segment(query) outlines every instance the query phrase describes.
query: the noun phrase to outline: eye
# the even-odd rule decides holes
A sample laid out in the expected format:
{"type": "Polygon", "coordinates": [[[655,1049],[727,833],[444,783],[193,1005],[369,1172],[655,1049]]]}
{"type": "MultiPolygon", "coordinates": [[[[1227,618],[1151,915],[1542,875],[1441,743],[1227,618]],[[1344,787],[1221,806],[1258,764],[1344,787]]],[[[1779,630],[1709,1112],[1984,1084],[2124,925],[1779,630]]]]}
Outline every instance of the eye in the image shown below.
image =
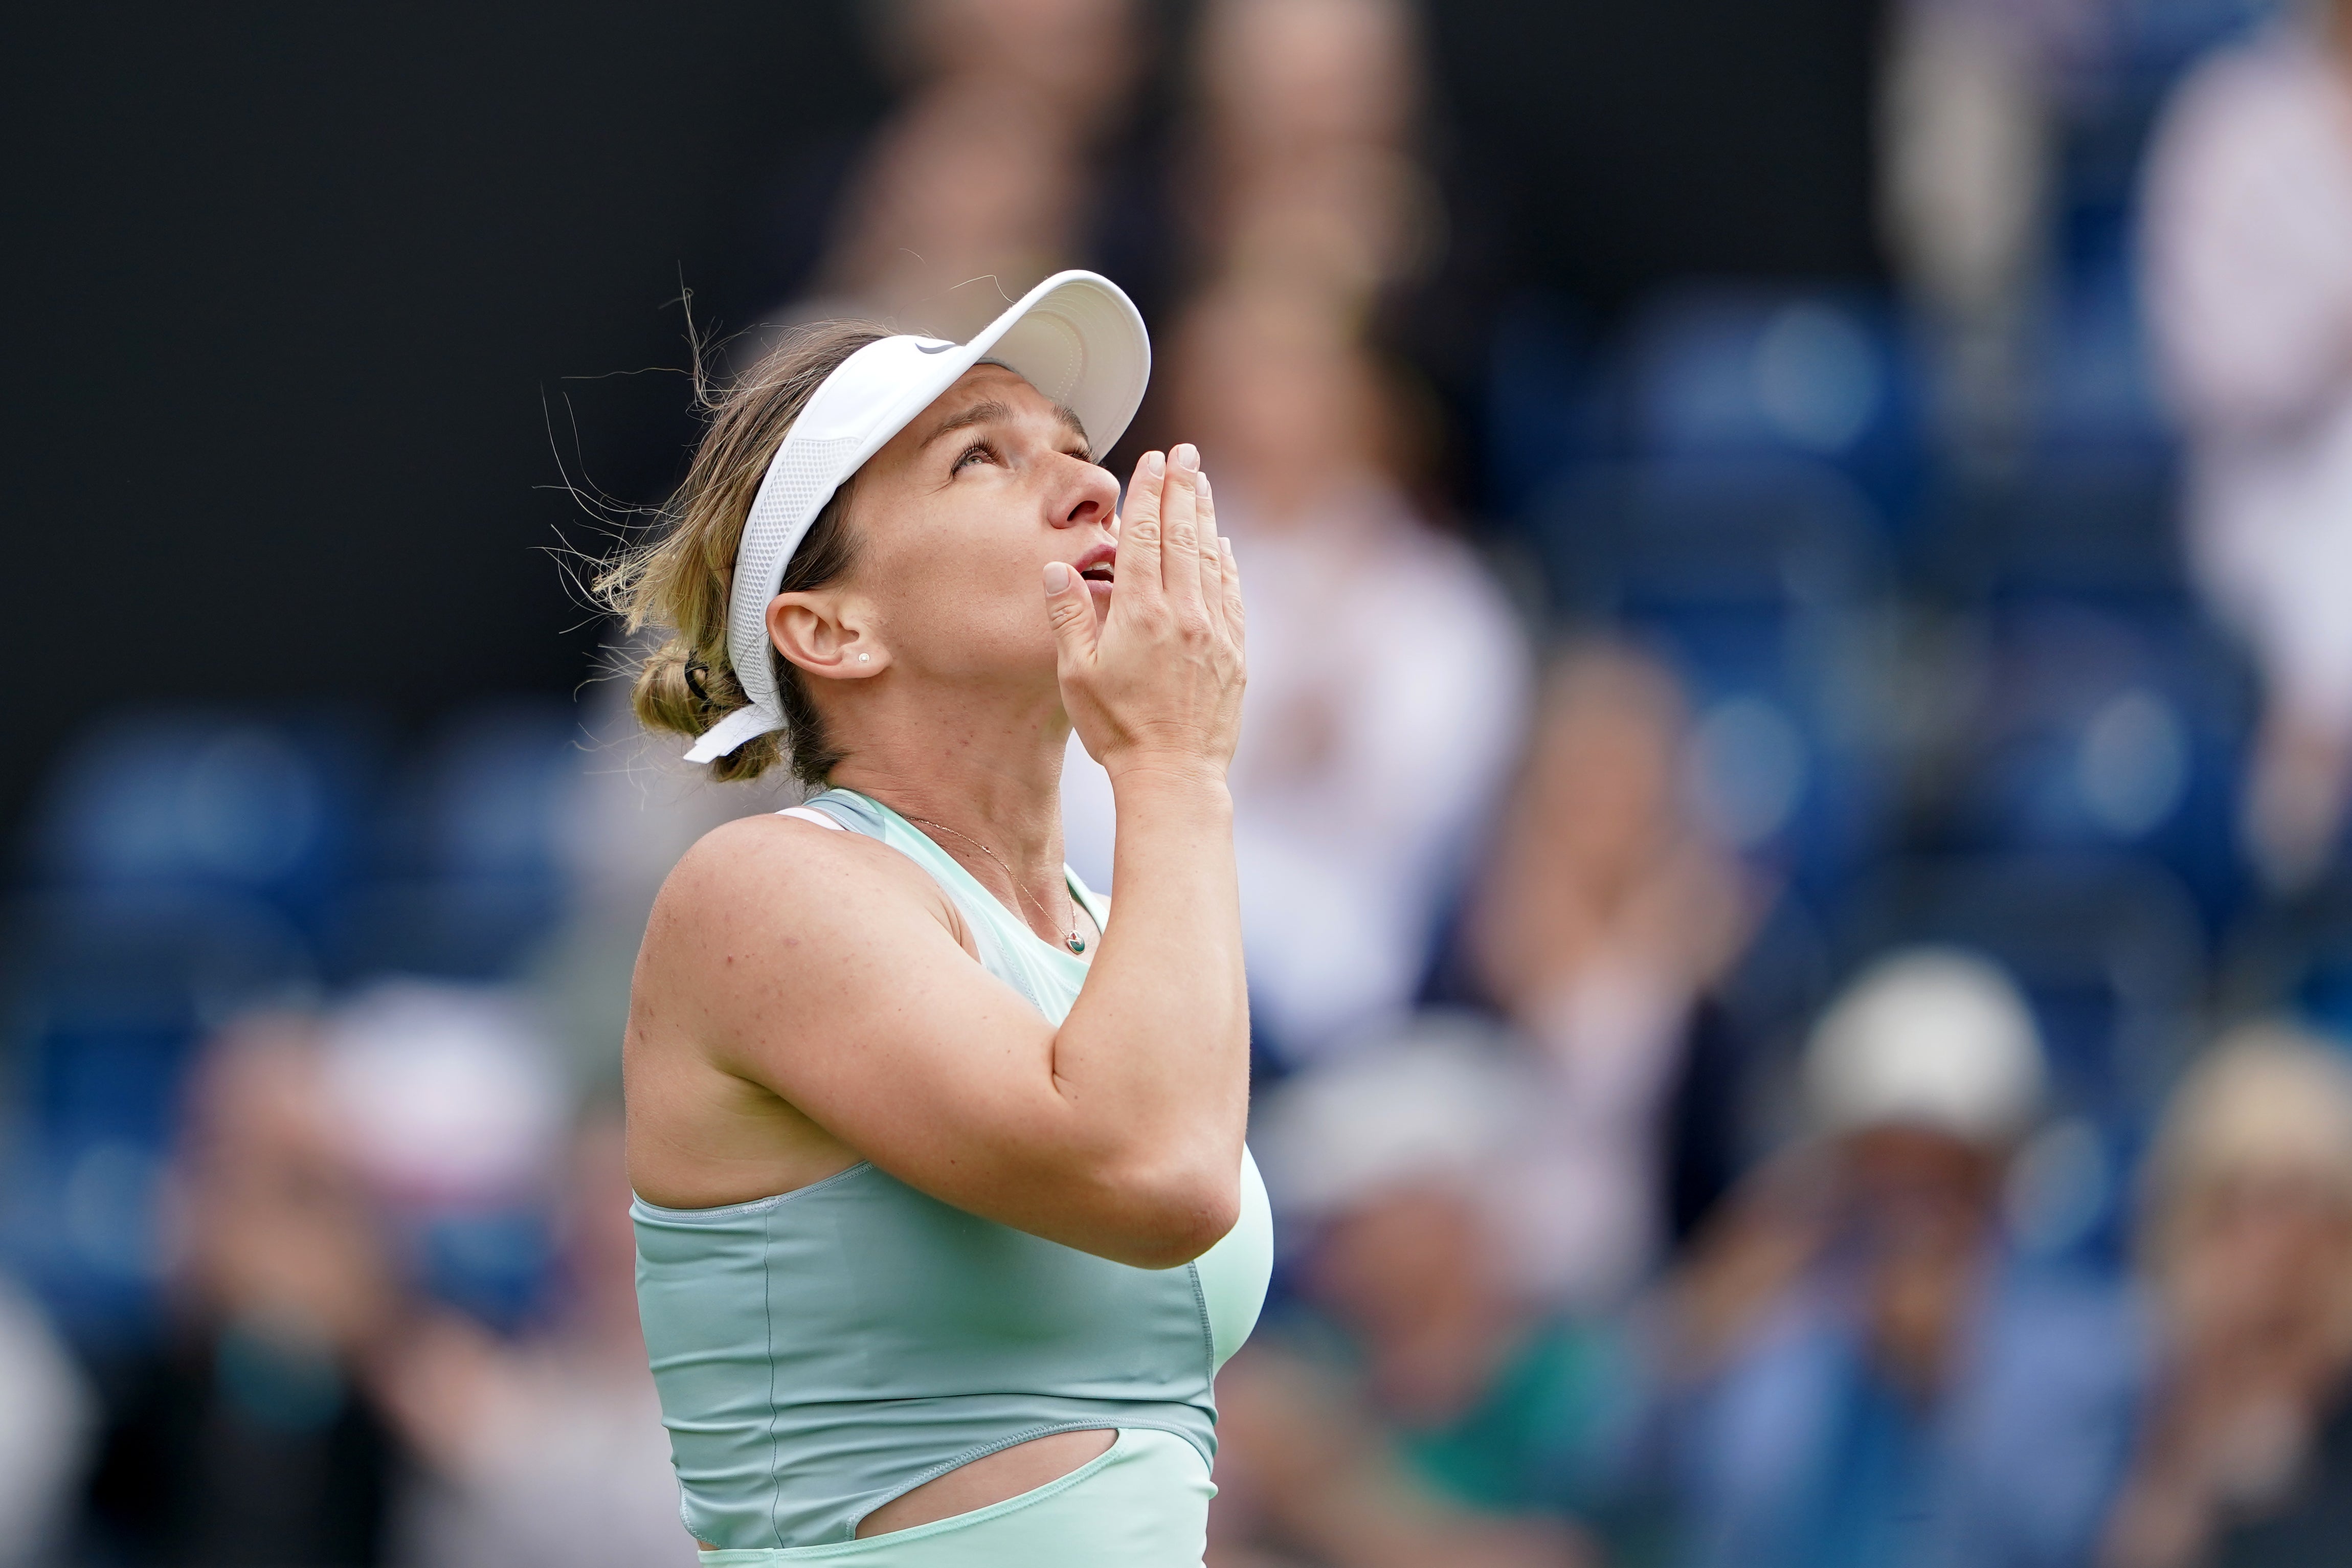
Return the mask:
{"type": "Polygon", "coordinates": [[[974,442],[958,457],[950,471],[961,471],[976,458],[995,462],[997,455],[993,447],[987,441],[974,442]]]}

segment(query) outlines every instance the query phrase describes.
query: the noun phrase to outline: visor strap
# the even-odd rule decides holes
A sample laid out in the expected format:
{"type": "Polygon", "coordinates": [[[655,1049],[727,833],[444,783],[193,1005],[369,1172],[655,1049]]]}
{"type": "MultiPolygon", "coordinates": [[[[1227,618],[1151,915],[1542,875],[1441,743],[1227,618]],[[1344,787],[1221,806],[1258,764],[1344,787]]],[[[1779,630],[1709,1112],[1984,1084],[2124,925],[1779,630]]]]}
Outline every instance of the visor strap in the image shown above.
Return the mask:
{"type": "Polygon", "coordinates": [[[745,743],[760,735],[786,729],[786,721],[781,711],[757,703],[732,710],[698,739],[685,755],[687,762],[707,763],[731,753],[745,743]]]}

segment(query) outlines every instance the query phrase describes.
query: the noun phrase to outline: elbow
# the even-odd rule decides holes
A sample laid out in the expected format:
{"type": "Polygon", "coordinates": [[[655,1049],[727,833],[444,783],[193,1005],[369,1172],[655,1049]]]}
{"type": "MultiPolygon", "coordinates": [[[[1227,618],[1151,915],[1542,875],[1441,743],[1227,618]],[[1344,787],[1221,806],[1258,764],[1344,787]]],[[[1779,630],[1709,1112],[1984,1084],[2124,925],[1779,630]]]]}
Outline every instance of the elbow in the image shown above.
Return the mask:
{"type": "Polygon", "coordinates": [[[1241,1201],[1237,1171],[1218,1177],[1202,1174],[1138,1184],[1129,1189],[1115,1251],[1107,1249],[1103,1255],[1133,1267],[1150,1269],[1174,1268],[1191,1263],[1224,1237],[1238,1223],[1241,1201]]]}

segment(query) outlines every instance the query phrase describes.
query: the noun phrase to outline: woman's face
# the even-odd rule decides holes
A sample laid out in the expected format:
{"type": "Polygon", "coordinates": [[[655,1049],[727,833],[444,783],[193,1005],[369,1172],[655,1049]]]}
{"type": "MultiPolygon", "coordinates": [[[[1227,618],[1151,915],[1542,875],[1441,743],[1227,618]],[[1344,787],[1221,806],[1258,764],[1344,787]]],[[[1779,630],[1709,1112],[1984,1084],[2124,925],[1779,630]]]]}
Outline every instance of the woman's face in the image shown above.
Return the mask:
{"type": "Polygon", "coordinates": [[[2352,1205],[2328,1177],[2288,1170],[2249,1172],[2212,1180],[2183,1204],[2178,1240],[2167,1276],[2170,1303],[2187,1338],[2210,1342],[2237,1339],[2264,1344],[2276,1356],[2303,1355],[2323,1363],[2326,1376],[2341,1373],[2341,1358],[2352,1352],[2345,1323],[2352,1305],[2352,1205]]]}
{"type": "Polygon", "coordinates": [[[1093,458],[1087,436],[1074,416],[1009,369],[983,364],[971,370],[863,466],[851,493],[845,521],[858,544],[848,577],[824,595],[866,661],[851,657],[845,673],[878,675],[887,669],[943,684],[1001,688],[1008,682],[1054,688],[1055,652],[1042,585],[1043,566],[1056,560],[1090,577],[1098,625],[1111,595],[1110,564],[1116,549],[1118,486],[1093,458]]]}

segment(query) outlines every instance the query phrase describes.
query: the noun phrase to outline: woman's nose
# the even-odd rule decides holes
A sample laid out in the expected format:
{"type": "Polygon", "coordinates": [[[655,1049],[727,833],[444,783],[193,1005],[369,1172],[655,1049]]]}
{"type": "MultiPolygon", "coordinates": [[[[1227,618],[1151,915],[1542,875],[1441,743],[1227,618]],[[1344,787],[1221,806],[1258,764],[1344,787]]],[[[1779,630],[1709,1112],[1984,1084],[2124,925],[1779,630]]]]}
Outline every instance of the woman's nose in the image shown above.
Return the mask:
{"type": "Polygon", "coordinates": [[[1116,512],[1118,493],[1116,479],[1100,465],[1074,458],[1066,459],[1069,467],[1068,489],[1061,495],[1055,509],[1056,527],[1110,526],[1116,512]]]}

